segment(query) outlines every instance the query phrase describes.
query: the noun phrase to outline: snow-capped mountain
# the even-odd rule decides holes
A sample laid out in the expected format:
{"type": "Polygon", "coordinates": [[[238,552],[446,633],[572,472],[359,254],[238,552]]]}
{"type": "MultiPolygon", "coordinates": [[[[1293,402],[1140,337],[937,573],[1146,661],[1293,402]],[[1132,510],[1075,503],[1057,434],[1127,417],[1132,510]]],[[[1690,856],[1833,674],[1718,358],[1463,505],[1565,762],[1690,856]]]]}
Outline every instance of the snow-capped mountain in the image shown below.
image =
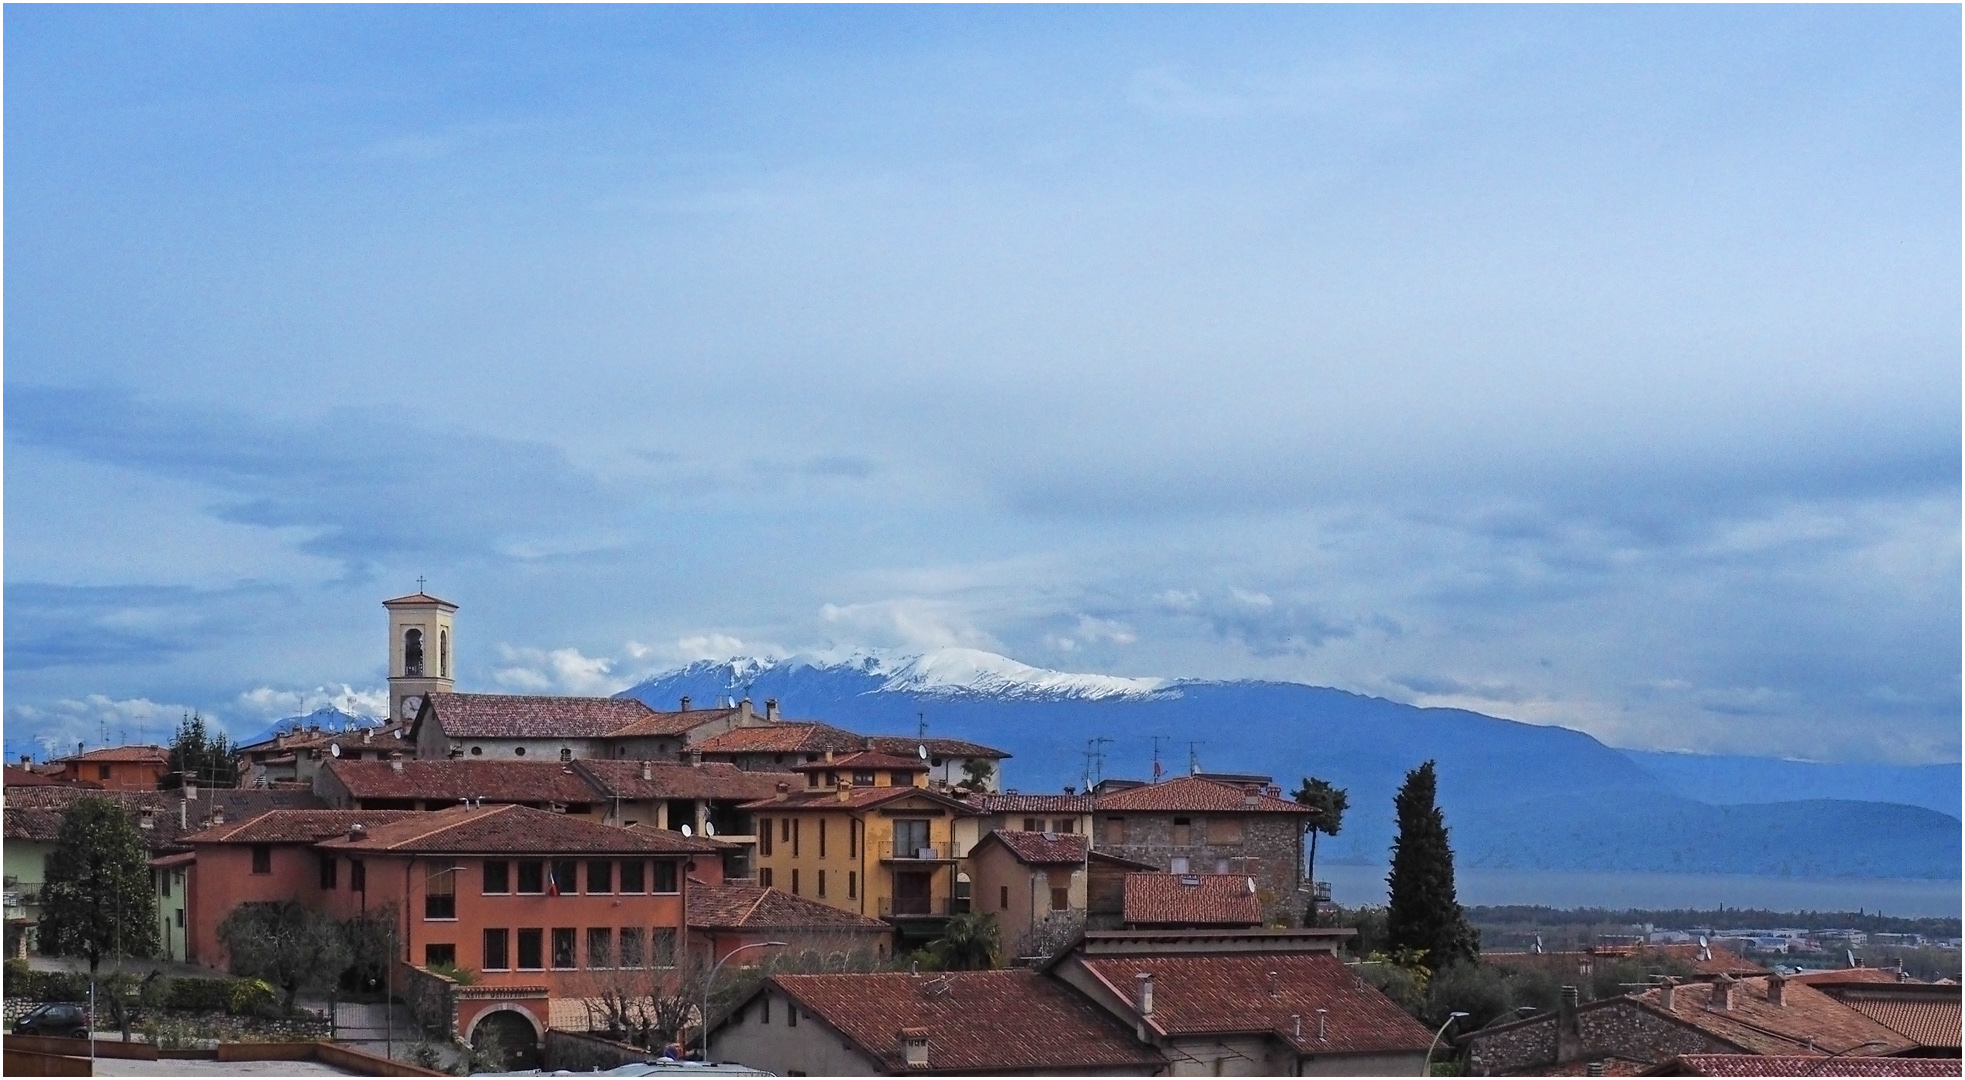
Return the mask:
{"type": "Polygon", "coordinates": [[[378,718],[343,711],[333,706],[325,706],[308,714],[280,719],[266,729],[250,737],[237,740],[234,745],[246,746],[271,739],[278,735],[313,727],[332,732],[383,726],[384,721],[378,718]]]}
{"type": "Polygon", "coordinates": [[[892,653],[879,650],[859,650],[839,657],[803,653],[780,659],[745,657],[699,662],[654,677],[624,692],[624,696],[643,697],[643,688],[680,681],[716,683],[715,698],[764,697],[757,687],[797,679],[836,683],[858,694],[910,694],[931,698],[981,697],[1002,700],[1101,700],[1140,699],[1179,692],[1170,680],[1064,672],[1036,667],[984,650],[952,647],[920,653],[892,653]]]}

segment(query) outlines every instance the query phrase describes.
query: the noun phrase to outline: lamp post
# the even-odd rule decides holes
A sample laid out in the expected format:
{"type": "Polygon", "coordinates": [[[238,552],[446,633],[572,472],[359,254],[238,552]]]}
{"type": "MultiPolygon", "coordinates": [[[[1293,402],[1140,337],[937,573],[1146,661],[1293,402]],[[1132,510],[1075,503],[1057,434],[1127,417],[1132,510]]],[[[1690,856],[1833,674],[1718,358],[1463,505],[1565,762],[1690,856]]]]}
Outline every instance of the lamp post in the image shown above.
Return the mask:
{"type": "Polygon", "coordinates": [[[1447,1019],[1436,1033],[1428,1050],[1422,1068],[1421,1076],[1430,1076],[1430,1067],[1431,1055],[1447,1028],[1454,1024],[1458,1019],[1468,1016],[1468,1012],[1460,1011],[1455,1011],[1450,1013],[1447,1019]]]}
{"type": "Polygon", "coordinates": [[[1870,1040],[1841,1051],[1827,1055],[1809,1069],[1804,1075],[1814,1075],[1830,1061],[1834,1059],[1860,1050],[1885,1046],[1887,1044],[1879,1040],[1870,1040]]]}
{"type": "Polygon", "coordinates": [[[780,941],[768,941],[743,945],[733,949],[715,962],[706,977],[702,993],[700,1020],[701,1029],[699,1039],[702,1061],[707,1065],[710,1061],[708,1010],[711,990],[715,978],[722,965],[737,953],[751,949],[786,946],[788,943],[780,941]]]}

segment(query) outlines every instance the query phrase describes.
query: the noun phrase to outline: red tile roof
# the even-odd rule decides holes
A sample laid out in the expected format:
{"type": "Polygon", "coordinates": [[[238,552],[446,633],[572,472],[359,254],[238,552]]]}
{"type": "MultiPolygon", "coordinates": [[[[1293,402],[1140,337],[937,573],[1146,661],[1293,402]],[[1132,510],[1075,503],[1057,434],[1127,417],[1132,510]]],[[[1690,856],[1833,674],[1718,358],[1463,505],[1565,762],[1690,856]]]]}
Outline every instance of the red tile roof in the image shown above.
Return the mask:
{"type": "Polygon", "coordinates": [[[59,782],[48,776],[9,765],[4,767],[4,786],[50,786],[59,782]]]}
{"type": "Polygon", "coordinates": [[[656,712],[628,723],[608,733],[610,737],[681,735],[704,725],[726,719],[738,713],[736,708],[656,712]]]}
{"type": "Polygon", "coordinates": [[[904,757],[874,752],[863,751],[839,756],[830,761],[823,760],[791,766],[794,771],[856,770],[891,770],[917,772],[924,772],[930,769],[929,763],[913,756],[904,757]]]}
{"type": "Polygon", "coordinates": [[[906,757],[918,758],[917,748],[925,747],[932,756],[1003,759],[1013,756],[1007,752],[965,740],[939,737],[922,737],[891,735],[877,735],[872,737],[874,751],[906,757]]]}
{"type": "Polygon", "coordinates": [[[399,604],[428,603],[433,603],[444,606],[453,611],[457,610],[457,605],[420,591],[416,593],[394,598],[383,601],[384,606],[399,604]]]}
{"type": "Polygon", "coordinates": [[[1093,799],[1090,795],[1035,794],[973,792],[965,798],[970,805],[983,813],[994,814],[1034,813],[1039,814],[1089,814],[1093,812],[1093,799]]]}
{"type": "Polygon", "coordinates": [[[893,929],[889,924],[772,888],[738,883],[710,884],[691,878],[688,893],[688,923],[692,928],[800,931],[815,933],[889,933],[893,929]]]}
{"type": "Polygon", "coordinates": [[[1739,1077],[1834,1076],[1889,1077],[1932,1077],[1961,1075],[1961,1061],[1957,1058],[1920,1058],[1849,1056],[1829,1058],[1819,1055],[1686,1054],[1678,1056],[1650,1071],[1649,1075],[1739,1077]]]}
{"type": "Polygon", "coordinates": [[[130,762],[168,764],[169,753],[164,747],[153,745],[126,745],[98,749],[60,759],[65,762],[88,762],[93,763],[116,762],[130,762]]]}
{"type": "MultiPolygon", "coordinates": [[[[1802,979],[1787,979],[1781,1006],[1768,1000],[1769,978],[1747,978],[1733,983],[1730,1008],[1722,1010],[1711,1008],[1727,979],[1724,975],[1715,983],[1689,983],[1675,988],[1671,1016],[1725,1042],[1757,1054],[1792,1054],[1810,1045],[1833,1050],[1856,1046],[1873,1039],[1882,1045],[1874,1052],[1887,1055],[1915,1048],[1916,1042],[1839,1002],[1802,979]]],[[[1660,990],[1655,988],[1588,1006],[1593,1007],[1634,1000],[1662,1012],[1660,990]]]]}
{"type": "Polygon", "coordinates": [[[646,828],[627,829],[514,804],[482,807],[457,807],[415,814],[403,820],[370,829],[361,840],[342,838],[322,842],[321,847],[335,850],[429,854],[685,854],[714,852],[724,847],[715,841],[684,837],[675,832],[646,828]]]}
{"type": "Polygon", "coordinates": [[[1686,963],[1700,976],[1709,977],[1724,973],[1739,978],[1771,974],[1770,970],[1718,945],[1712,945],[1708,956],[1702,960],[1700,947],[1695,944],[1629,947],[1598,947],[1588,950],[1571,950],[1539,953],[1483,950],[1483,961],[1519,969],[1543,971],[1563,976],[1579,973],[1600,962],[1609,963],[1621,958],[1664,955],[1686,963]]]}
{"type": "Polygon", "coordinates": [[[427,705],[438,728],[449,739],[484,738],[599,738],[655,715],[646,705],[635,699],[553,696],[431,693],[427,705]]]}
{"type": "Polygon", "coordinates": [[[610,759],[576,759],[572,766],[602,795],[630,800],[669,799],[709,800],[753,800],[772,797],[779,781],[802,788],[804,778],[788,772],[747,771],[725,762],[706,762],[701,765],[610,759]]]}
{"type": "Polygon", "coordinates": [[[322,768],[356,799],[439,800],[450,802],[479,798],[500,802],[585,803],[600,801],[604,795],[570,765],[559,762],[530,762],[460,758],[440,760],[360,761],[332,760],[322,768]]]}
{"type": "Polygon", "coordinates": [[[767,982],[798,1002],[801,1009],[840,1032],[865,1055],[890,1072],[949,1072],[1058,1071],[1107,1067],[1164,1066],[1166,1059],[1069,987],[1024,968],[998,971],[966,971],[937,974],[880,973],[776,976],[767,982]],[[929,1039],[926,1069],[908,1069],[898,1037],[901,1029],[925,1029],[929,1039]]]}
{"type": "Polygon", "coordinates": [[[1262,922],[1262,906],[1251,878],[1244,875],[1180,875],[1164,873],[1127,873],[1124,884],[1123,919],[1128,924],[1147,926],[1259,926],[1262,922]]]}
{"type": "Polygon", "coordinates": [[[966,804],[924,788],[908,786],[853,787],[843,792],[830,790],[794,792],[782,800],[775,797],[744,804],[741,808],[761,812],[773,810],[793,810],[814,811],[837,810],[846,811],[862,809],[911,795],[923,797],[958,812],[968,811],[966,804]]]}
{"type": "Polygon", "coordinates": [[[1396,1004],[1345,967],[1333,954],[1317,952],[1134,956],[1081,956],[1076,960],[1123,1001],[1135,1001],[1139,973],[1153,975],[1155,1009],[1149,1023],[1167,1037],[1255,1032],[1273,1035],[1303,1054],[1425,1051],[1433,1035],[1396,1004]],[[1329,1010],[1324,1040],[1317,1037],[1315,1019],[1318,1008],[1329,1010]],[[1303,1018],[1300,1037],[1294,1016],[1303,1018]]]}
{"type": "Polygon", "coordinates": [[[1184,776],[1154,784],[1128,788],[1096,797],[1095,806],[1097,811],[1279,813],[1301,815],[1314,814],[1311,808],[1258,791],[1251,792],[1242,787],[1192,776],[1184,776]]]}
{"type": "Polygon", "coordinates": [[[758,726],[735,728],[698,743],[693,748],[707,754],[810,753],[821,754],[828,750],[838,753],[861,751],[866,748],[866,737],[826,724],[804,721],[781,721],[758,726]]]}
{"type": "Polygon", "coordinates": [[[1926,1047],[1947,1047],[1956,1050],[1961,1046],[1961,1002],[1955,998],[1949,1001],[1923,1001],[1852,998],[1844,1000],[1847,1006],[1926,1047]]]}
{"type": "Polygon", "coordinates": [[[179,840],[186,844],[227,844],[312,843],[333,837],[346,835],[352,826],[359,824],[371,829],[418,816],[413,810],[272,810],[245,820],[217,825],[188,834],[179,840]]]}
{"type": "Polygon", "coordinates": [[[379,726],[336,732],[321,730],[303,730],[278,734],[273,738],[234,748],[233,755],[312,749],[326,753],[329,746],[339,744],[345,751],[363,749],[405,749],[404,739],[412,723],[406,721],[394,721],[379,726]]]}
{"type": "Polygon", "coordinates": [[[70,784],[5,789],[5,832],[6,838],[50,843],[57,839],[63,813],[78,798],[97,798],[122,806],[140,825],[147,811],[150,827],[139,830],[145,845],[152,851],[167,850],[179,844],[182,836],[205,827],[208,818],[219,811],[231,822],[242,822],[274,809],[322,809],[323,803],[307,790],[223,789],[200,788],[198,799],[185,801],[180,790],[141,790],[107,791],[70,784]],[[180,813],[185,824],[180,828],[180,813]]]}
{"type": "Polygon", "coordinates": [[[1081,865],[1085,863],[1089,849],[1089,839],[1081,834],[994,830],[983,840],[1000,843],[1022,863],[1033,866],[1054,865],[1081,865]]]}

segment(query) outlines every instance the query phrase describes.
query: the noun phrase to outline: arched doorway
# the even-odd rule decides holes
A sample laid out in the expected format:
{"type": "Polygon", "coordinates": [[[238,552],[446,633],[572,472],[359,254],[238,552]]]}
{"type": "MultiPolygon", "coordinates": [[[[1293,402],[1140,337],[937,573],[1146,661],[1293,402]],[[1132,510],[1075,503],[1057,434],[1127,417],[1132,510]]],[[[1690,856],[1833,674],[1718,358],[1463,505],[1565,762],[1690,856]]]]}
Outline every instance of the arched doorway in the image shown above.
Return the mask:
{"type": "Polygon", "coordinates": [[[471,1045],[481,1058],[483,1071],[520,1071],[541,1067],[541,1050],[538,1033],[532,1019],[518,1009],[506,1007],[490,1010],[478,1017],[471,1034],[471,1045]]]}

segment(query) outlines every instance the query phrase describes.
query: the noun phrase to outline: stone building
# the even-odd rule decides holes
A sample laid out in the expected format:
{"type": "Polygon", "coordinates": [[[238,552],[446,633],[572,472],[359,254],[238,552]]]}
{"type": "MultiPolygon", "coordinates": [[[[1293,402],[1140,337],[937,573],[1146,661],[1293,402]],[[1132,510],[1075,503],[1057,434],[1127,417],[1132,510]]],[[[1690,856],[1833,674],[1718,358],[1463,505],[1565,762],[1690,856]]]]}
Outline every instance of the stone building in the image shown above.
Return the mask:
{"type": "Polygon", "coordinates": [[[1303,837],[1315,810],[1283,798],[1275,785],[1254,783],[1232,784],[1193,775],[1157,783],[1128,787],[1096,796],[1094,803],[1093,845],[1096,850],[1177,874],[1231,874],[1255,879],[1266,922],[1297,926],[1310,894],[1303,877],[1303,837]]]}

